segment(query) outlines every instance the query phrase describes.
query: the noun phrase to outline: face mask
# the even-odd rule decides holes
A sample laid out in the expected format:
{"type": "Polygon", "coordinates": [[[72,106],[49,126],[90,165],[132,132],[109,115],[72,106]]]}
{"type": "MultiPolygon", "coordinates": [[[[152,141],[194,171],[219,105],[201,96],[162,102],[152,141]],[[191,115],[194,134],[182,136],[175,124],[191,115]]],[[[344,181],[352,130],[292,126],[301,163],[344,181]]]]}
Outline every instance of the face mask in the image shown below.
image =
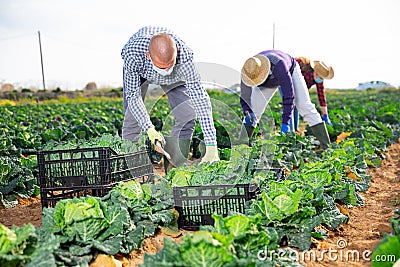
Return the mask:
{"type": "Polygon", "coordinates": [[[317,84],[321,84],[323,81],[323,79],[319,78],[314,78],[314,80],[317,84]]]}
{"type": "Polygon", "coordinates": [[[153,68],[156,72],[162,76],[166,76],[170,75],[173,71],[174,65],[170,67],[168,71],[167,71],[163,69],[161,69],[157,67],[153,64],[153,68]]]}

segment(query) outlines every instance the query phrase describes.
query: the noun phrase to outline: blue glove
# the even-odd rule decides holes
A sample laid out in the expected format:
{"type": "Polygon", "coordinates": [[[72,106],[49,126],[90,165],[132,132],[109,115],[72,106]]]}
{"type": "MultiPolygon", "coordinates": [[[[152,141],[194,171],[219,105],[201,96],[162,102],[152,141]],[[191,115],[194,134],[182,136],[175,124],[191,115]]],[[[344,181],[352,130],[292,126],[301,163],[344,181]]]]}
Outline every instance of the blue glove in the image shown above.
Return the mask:
{"type": "Polygon", "coordinates": [[[328,114],[324,114],[323,117],[323,121],[327,124],[331,126],[333,126],[333,125],[329,118],[328,114]]]}
{"type": "Polygon", "coordinates": [[[290,129],[290,126],[287,124],[282,124],[281,126],[281,130],[279,130],[283,133],[287,133],[290,129]]]}
{"type": "Polygon", "coordinates": [[[246,111],[245,114],[245,122],[246,126],[248,126],[255,127],[256,123],[255,118],[255,116],[253,112],[246,111]]]}

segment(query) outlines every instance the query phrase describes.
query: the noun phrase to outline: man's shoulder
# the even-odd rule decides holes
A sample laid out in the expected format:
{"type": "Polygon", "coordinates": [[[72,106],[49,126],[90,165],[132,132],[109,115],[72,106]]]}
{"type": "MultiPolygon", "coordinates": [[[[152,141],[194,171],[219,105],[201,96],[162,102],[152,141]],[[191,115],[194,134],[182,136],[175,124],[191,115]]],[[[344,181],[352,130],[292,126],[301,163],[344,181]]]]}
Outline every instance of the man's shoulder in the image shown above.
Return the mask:
{"type": "Polygon", "coordinates": [[[181,64],[185,64],[192,63],[194,58],[193,57],[193,51],[187,46],[183,43],[178,43],[178,61],[177,63],[181,64]]]}
{"type": "Polygon", "coordinates": [[[124,59],[142,57],[148,49],[149,43],[149,39],[142,37],[138,37],[140,38],[132,38],[126,43],[122,49],[121,54],[122,58],[124,59]]]}

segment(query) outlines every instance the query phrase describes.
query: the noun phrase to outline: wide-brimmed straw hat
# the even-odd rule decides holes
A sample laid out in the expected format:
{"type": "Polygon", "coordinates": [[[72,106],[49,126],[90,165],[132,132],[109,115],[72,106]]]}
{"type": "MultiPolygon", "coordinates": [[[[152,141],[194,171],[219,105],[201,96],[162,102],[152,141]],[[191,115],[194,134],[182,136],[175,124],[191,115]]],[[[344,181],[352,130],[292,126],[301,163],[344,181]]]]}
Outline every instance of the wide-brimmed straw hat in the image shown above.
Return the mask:
{"type": "Polygon", "coordinates": [[[259,54],[254,56],[247,59],[244,64],[241,71],[241,76],[242,82],[246,85],[251,87],[253,86],[257,86],[263,83],[267,78],[269,74],[270,70],[270,63],[269,59],[265,56],[259,54]]]}
{"type": "Polygon", "coordinates": [[[332,79],[334,76],[334,72],[333,68],[324,62],[322,61],[318,61],[314,60],[316,61],[311,61],[311,66],[319,77],[323,79],[332,79]]]}

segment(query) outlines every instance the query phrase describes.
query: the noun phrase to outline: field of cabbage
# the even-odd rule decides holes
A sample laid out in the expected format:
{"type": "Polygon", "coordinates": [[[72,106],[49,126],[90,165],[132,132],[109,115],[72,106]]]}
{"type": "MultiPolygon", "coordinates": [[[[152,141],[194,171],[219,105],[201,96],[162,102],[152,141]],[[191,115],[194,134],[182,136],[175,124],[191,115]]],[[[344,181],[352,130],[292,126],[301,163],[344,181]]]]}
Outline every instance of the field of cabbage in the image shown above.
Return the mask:
{"type": "MultiPolygon", "coordinates": [[[[244,145],[234,145],[230,135],[231,129],[237,127],[237,121],[227,119],[223,116],[224,108],[229,107],[230,112],[241,118],[241,110],[237,95],[211,91],[221,162],[177,168],[164,177],[157,177],[159,182],[152,185],[132,182],[118,185],[105,197],[89,197],[60,201],[55,208],[44,209],[41,228],[30,225],[8,228],[0,224],[0,266],[87,266],[98,254],[117,255],[127,255],[140,246],[145,238],[153,236],[160,229],[172,234],[178,231],[172,192],[174,186],[221,184],[256,183],[260,189],[258,198],[248,203],[245,214],[232,214],[226,217],[214,214],[215,224],[184,236],[179,244],[165,238],[163,249],[154,255],[146,254],[143,266],[300,266],[299,262],[291,257],[293,250],[306,251],[311,247],[311,238],[328,239],[327,233],[319,225],[334,229],[349,219],[338,207],[363,205],[364,200],[360,193],[368,190],[371,177],[366,172],[367,168],[379,167],[389,145],[399,141],[400,125],[399,90],[355,92],[339,90],[327,93],[328,103],[333,127],[328,127],[332,143],[331,148],[324,151],[318,149],[318,143],[313,136],[290,133],[285,135],[275,132],[274,128],[259,129],[269,131],[269,139],[255,138],[251,147],[244,145]],[[259,166],[265,166],[284,169],[288,177],[282,181],[275,181],[274,175],[266,170],[256,171],[259,166]]],[[[86,102],[48,103],[42,102],[20,105],[0,105],[1,116],[0,121],[0,196],[3,207],[12,207],[18,204],[16,196],[28,198],[39,194],[39,187],[36,182],[38,171],[35,151],[41,148],[45,150],[100,146],[109,146],[120,151],[122,142],[120,138],[123,116],[122,99],[103,99],[99,101],[86,102]]],[[[171,123],[167,98],[151,99],[146,103],[156,128],[168,131],[171,123]]],[[[390,252],[400,259],[400,217],[392,219],[393,233],[384,238],[371,257],[376,257],[390,252]]],[[[281,111],[280,98],[276,95],[269,105],[268,115],[279,130],[281,111]]],[[[202,135],[200,127],[196,126],[194,137],[201,140],[202,135]]],[[[313,93],[313,103],[317,102],[313,93]]]]}

